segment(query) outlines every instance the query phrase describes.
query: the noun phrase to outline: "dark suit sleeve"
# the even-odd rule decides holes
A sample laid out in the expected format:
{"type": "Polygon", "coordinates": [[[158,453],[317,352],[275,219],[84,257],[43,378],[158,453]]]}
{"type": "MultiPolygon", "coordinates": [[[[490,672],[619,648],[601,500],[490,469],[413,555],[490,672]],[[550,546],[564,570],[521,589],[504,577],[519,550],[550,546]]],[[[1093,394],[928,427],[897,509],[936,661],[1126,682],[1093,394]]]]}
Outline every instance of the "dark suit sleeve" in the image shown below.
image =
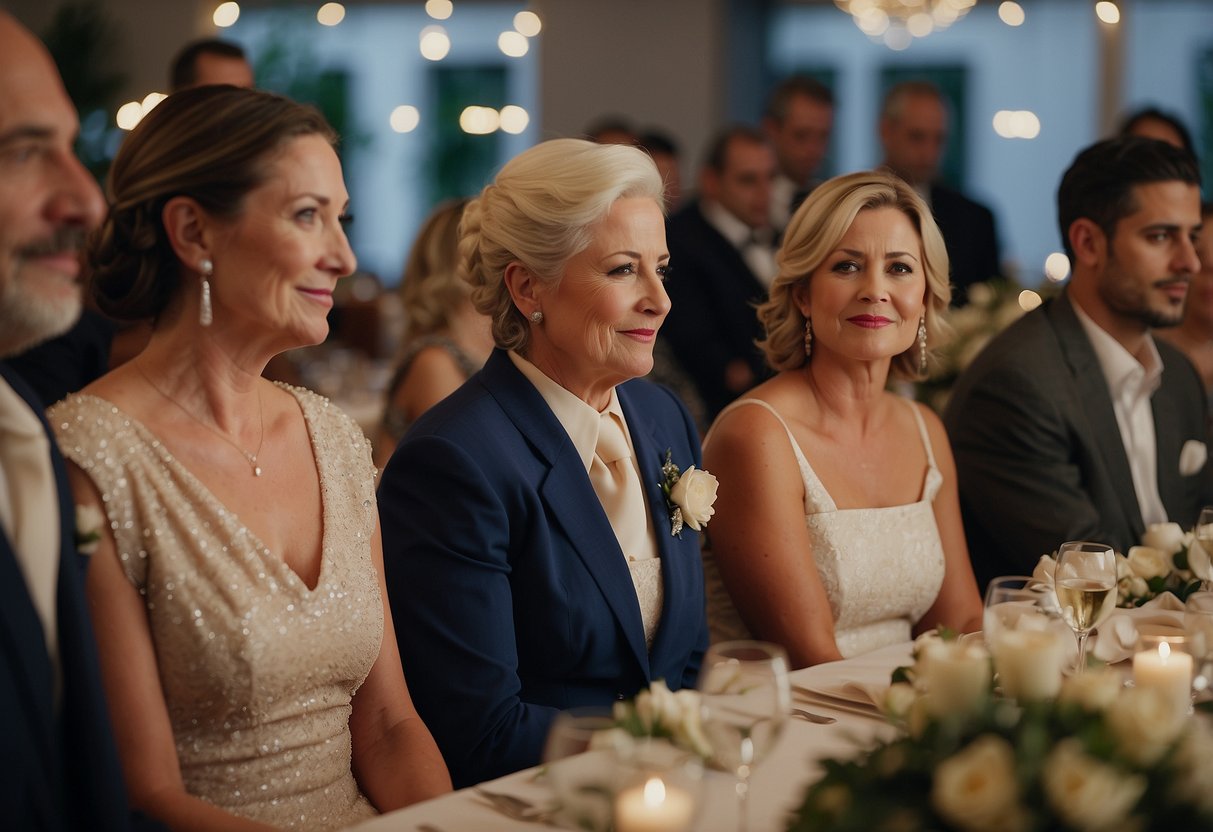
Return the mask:
{"type": "Polygon", "coordinates": [[[989,372],[948,406],[946,422],[957,466],[960,494],[971,554],[984,580],[992,574],[1030,574],[1041,555],[1050,553],[1064,540],[1109,539],[1101,524],[1100,513],[1090,499],[1078,463],[1072,456],[1073,443],[1068,425],[1052,402],[1032,379],[1033,368],[1000,367],[989,372]]]}
{"type": "Polygon", "coordinates": [[[459,447],[440,437],[423,436],[404,442],[387,467],[378,496],[384,545],[386,582],[403,663],[414,702],[441,749],[456,787],[463,787],[537,764],[555,709],[521,702],[510,573],[511,518],[501,494],[496,494],[478,465],[459,447]]]}

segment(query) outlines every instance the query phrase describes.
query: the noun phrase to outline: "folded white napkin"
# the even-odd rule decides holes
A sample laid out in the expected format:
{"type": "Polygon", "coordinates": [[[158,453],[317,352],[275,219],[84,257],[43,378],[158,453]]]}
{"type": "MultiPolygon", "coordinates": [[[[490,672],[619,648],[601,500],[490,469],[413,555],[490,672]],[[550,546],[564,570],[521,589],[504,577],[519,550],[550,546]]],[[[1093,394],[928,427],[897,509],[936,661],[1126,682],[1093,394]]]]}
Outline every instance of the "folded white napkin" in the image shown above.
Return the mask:
{"type": "Polygon", "coordinates": [[[1173,628],[1182,633],[1184,626],[1184,604],[1175,596],[1167,591],[1137,609],[1119,609],[1102,624],[1093,638],[1092,656],[1110,664],[1129,659],[1137,650],[1139,628],[1145,624],[1173,628]]]}

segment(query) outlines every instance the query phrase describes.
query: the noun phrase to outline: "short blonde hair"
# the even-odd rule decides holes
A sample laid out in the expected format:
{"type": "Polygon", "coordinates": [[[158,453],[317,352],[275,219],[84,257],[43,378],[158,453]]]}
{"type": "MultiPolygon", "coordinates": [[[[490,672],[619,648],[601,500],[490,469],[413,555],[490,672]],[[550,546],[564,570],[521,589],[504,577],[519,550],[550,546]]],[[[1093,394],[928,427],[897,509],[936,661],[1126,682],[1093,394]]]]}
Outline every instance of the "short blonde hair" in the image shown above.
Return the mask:
{"type": "MultiPolygon", "coordinates": [[[[795,300],[795,294],[839,243],[861,210],[894,207],[908,217],[921,238],[927,293],[924,313],[929,351],[939,346],[951,334],[945,315],[952,296],[948,278],[948,258],[944,241],[927,205],[902,179],[884,171],[866,171],[835,177],[816,188],[796,212],[785,231],[783,244],[776,257],[779,271],[770,288],[769,299],[757,309],[767,337],[757,343],[765,352],[767,363],[775,370],[797,369],[805,365],[804,334],[806,320],[795,300]]],[[[923,378],[917,341],[909,349],[893,358],[890,373],[897,378],[916,380],[923,378]]]]}
{"type": "Polygon", "coordinates": [[[578,139],[558,139],[544,142],[521,153],[505,165],[493,181],[465,209],[460,228],[460,258],[472,290],[472,301],[479,312],[489,316],[496,346],[526,353],[530,334],[527,320],[514,304],[503,278],[510,263],[521,263],[536,279],[549,284],[559,283],[569,260],[590,246],[596,225],[606,218],[616,200],[626,197],[651,197],[663,211],[663,181],[649,155],[632,146],[602,145],[578,139]]]}
{"type": "Polygon", "coordinates": [[[451,317],[468,295],[470,288],[463,278],[458,259],[459,225],[467,200],[448,201],[438,206],[423,223],[412,246],[404,271],[399,291],[404,313],[404,332],[407,340],[436,333],[449,326],[451,317]]]}

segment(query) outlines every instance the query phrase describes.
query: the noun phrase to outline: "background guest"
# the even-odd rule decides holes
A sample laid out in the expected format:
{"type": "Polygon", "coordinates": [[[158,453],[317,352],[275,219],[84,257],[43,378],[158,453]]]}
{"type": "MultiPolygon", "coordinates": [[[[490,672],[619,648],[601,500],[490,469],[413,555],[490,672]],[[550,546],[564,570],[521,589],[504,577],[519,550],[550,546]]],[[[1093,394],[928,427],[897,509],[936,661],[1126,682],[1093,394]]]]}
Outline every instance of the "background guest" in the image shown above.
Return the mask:
{"type": "MultiPolygon", "coordinates": [[[[0,800],[5,828],[17,830],[126,830],[130,822],[98,669],[96,651],[83,593],[83,576],[89,559],[77,550],[76,530],[64,464],[41,414],[44,405],[14,373],[0,365],[0,634],[0,800]]],[[[0,357],[8,356],[69,328],[80,312],[78,248],[104,212],[104,203],[93,179],[72,152],[79,120],[47,50],[9,15],[0,10],[0,357]]]]}
{"type": "Polygon", "coordinates": [[[983,585],[997,575],[1030,573],[1038,558],[1069,539],[1105,542],[1123,553],[1138,543],[1148,524],[1170,521],[1189,527],[1213,497],[1207,454],[1205,392],[1196,373],[1180,351],[1151,337],[1150,330],[1180,323],[1188,284],[1200,267],[1194,241],[1201,226],[1199,172],[1191,154],[1155,139],[1129,137],[1099,142],[1081,151],[1064,174],[1057,195],[1058,224],[1073,273],[1063,293],[1027,314],[993,340],[956,382],[945,416],[958,466],[965,526],[977,576],[983,585]]]}
{"type": "Polygon", "coordinates": [[[809,76],[795,75],[785,79],[776,86],[768,99],[762,125],[775,151],[778,164],[778,174],[772,186],[770,217],[772,225],[780,232],[786,227],[793,212],[820,181],[820,170],[828,152],[833,128],[835,104],[833,93],[823,83],[809,76]]]}
{"type": "Polygon", "coordinates": [[[1118,134],[1122,136],[1137,136],[1161,140],[1185,150],[1196,157],[1196,151],[1190,132],[1179,117],[1154,107],[1145,107],[1126,116],[1118,134]]]}
{"type": "Polygon", "coordinates": [[[411,250],[400,287],[405,327],[405,339],[400,358],[386,393],[386,405],[375,449],[375,465],[381,469],[413,422],[428,409],[451,393],[481,367],[494,346],[488,319],[476,311],[470,300],[470,289],[458,264],[458,227],[467,200],[457,200],[438,207],[423,224],[411,250]]]}
{"type": "Polygon", "coordinates": [[[196,86],[224,84],[247,88],[254,87],[254,75],[243,49],[236,43],[215,38],[206,38],[193,41],[185,45],[173,60],[170,69],[170,89],[174,92],[196,86]]]}
{"type": "Polygon", "coordinates": [[[677,143],[668,133],[659,129],[651,129],[641,133],[636,140],[637,146],[646,151],[653,160],[664,183],[664,205],[667,213],[675,211],[681,206],[682,201],[681,168],[681,154],[677,143]]]}
{"type": "Polygon", "coordinates": [[[661,210],[662,182],[650,158],[637,148],[561,139],[540,144],[514,158],[464,211],[461,248],[478,310],[491,317],[497,347],[482,371],[420,418],[401,444],[384,472],[379,493],[390,592],[403,659],[413,675],[413,694],[451,769],[460,787],[539,763],[548,727],[559,710],[582,705],[609,705],[661,677],[674,689],[694,684],[707,636],[697,534],[672,535],[671,512],[659,487],[666,457],[683,470],[700,463],[698,436],[684,407],[666,390],[635,379],[651,369],[653,341],[671,307],[662,284],[668,261],[661,210]]]}
{"type": "Polygon", "coordinates": [[[987,207],[939,181],[940,166],[947,140],[949,119],[946,102],[938,88],[928,82],[908,81],[890,87],[883,101],[879,124],[879,135],[884,154],[883,165],[909,183],[926,202],[944,238],[951,266],[954,305],[965,305],[968,286],[1001,275],[999,241],[993,213],[987,207]]]}
{"type": "Polygon", "coordinates": [[[261,379],[264,364],[278,351],[324,341],[334,286],[356,266],[341,223],[348,199],[329,127],[316,111],[270,94],[212,85],[173,94],[145,117],[123,144],[109,173],[112,208],[89,252],[101,309],[118,318],[154,321],[146,350],[52,410],[51,420],[69,460],[76,501],[104,513],[87,588],[123,765],[134,804],[175,828],[236,830],[286,826],[327,830],[449,789],[444,763],[408,697],[386,603],[369,446],[356,424],[316,394],[261,379]]]}
{"type": "Polygon", "coordinates": [[[775,155],[760,130],[738,125],[723,131],[710,143],[700,175],[701,196],[670,219],[668,226],[672,278],[667,287],[674,308],[662,333],[677,360],[693,380],[711,418],[740,393],[750,388],[765,373],[761,353],[753,344],[762,333],[752,309],[765,298],[766,288],[775,274],[774,235],[769,219],[771,185],[776,171],[775,155]]]}
{"type": "Polygon", "coordinates": [[[780,272],[759,314],[767,337],[761,342],[775,376],[723,411],[705,441],[705,465],[720,478],[720,493],[705,560],[713,640],[752,636],[785,645],[795,668],[838,659],[909,639],[911,633],[942,625],[965,631],[980,629],[981,608],[961,526],[955,472],[943,426],[930,409],[886,391],[888,376],[913,380],[925,375],[928,346],[938,340],[949,300],[946,248],[925,204],[904,182],[883,172],[862,172],[832,179],[815,189],[791,220],[780,253],[780,272]]]}

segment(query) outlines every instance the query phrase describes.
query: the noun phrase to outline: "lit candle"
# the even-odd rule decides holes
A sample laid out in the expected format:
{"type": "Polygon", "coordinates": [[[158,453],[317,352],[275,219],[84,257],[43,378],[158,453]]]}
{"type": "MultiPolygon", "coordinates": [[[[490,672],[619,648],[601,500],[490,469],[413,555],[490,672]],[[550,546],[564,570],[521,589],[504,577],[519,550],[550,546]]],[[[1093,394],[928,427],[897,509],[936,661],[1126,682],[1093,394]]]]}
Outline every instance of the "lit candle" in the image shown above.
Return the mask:
{"type": "Polygon", "coordinates": [[[1046,699],[1056,697],[1061,687],[1063,665],[1065,657],[1065,646],[1056,633],[1049,631],[1010,630],[997,633],[993,649],[995,665],[998,672],[1002,693],[1006,696],[1025,701],[1046,699]]]}
{"type": "Polygon", "coordinates": [[[931,714],[942,717],[950,714],[971,712],[980,704],[988,691],[990,679],[989,655],[985,650],[955,642],[931,644],[920,663],[924,686],[927,695],[925,705],[931,714]]]}
{"type": "Polygon", "coordinates": [[[1171,700],[1178,713],[1187,713],[1191,702],[1191,686],[1193,663],[1191,655],[1181,652],[1173,652],[1169,644],[1164,641],[1158,645],[1157,650],[1148,650],[1136,653],[1133,658],[1133,672],[1134,686],[1142,688],[1152,688],[1161,692],[1171,700]]]}
{"type": "Polygon", "coordinates": [[[694,811],[693,800],[688,792],[667,784],[659,777],[654,776],[648,778],[644,784],[623,790],[617,797],[615,805],[615,832],[680,832],[690,827],[694,811]]]}

